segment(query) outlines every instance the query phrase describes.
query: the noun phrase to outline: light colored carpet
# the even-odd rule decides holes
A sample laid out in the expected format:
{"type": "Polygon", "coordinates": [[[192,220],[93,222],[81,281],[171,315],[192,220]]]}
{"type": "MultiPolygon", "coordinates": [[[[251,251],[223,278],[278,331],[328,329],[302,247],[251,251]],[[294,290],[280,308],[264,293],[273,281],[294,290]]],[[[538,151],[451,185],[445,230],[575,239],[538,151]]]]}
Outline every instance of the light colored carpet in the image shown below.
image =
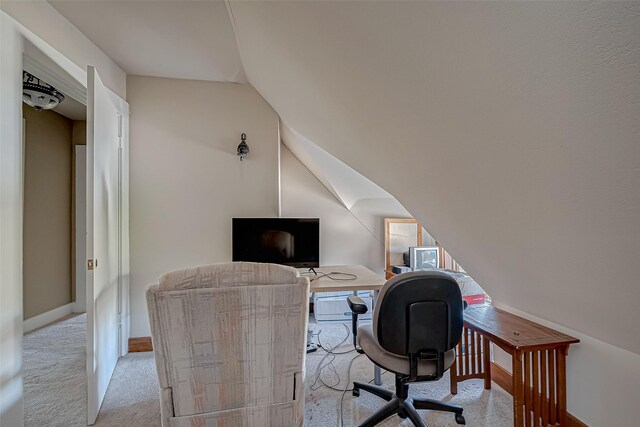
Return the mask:
{"type": "Polygon", "coordinates": [[[24,405],[25,419],[25,426],[30,427],[52,426],[61,427],[86,425],[86,390],[87,386],[86,365],[86,314],[72,316],[24,335],[23,346],[24,405]]]}
{"type": "MultiPolygon", "coordinates": [[[[469,426],[494,427],[513,425],[512,406],[511,396],[495,384],[493,390],[484,390],[482,380],[470,380],[459,384],[457,396],[452,396],[449,392],[449,379],[448,371],[440,381],[410,384],[410,394],[415,397],[424,397],[459,404],[464,408],[464,415],[469,426]]],[[[313,391],[318,364],[327,353],[321,350],[307,356],[307,365],[305,419],[306,426],[340,426],[340,401],[342,393],[323,387],[313,391]]],[[[344,426],[356,426],[384,405],[384,400],[363,391],[355,398],[348,390],[343,401],[344,426]]],[[[347,374],[350,361],[356,356],[355,352],[336,356],[334,363],[335,371],[329,366],[323,369],[321,377],[325,383],[343,390],[347,380],[347,374]]],[[[312,324],[315,333],[320,332],[319,338],[324,347],[335,347],[347,336],[348,329],[337,323],[312,324]]],[[[373,364],[362,354],[355,360],[351,369],[349,389],[353,381],[368,382],[373,379],[373,364]]],[[[419,411],[428,426],[432,427],[451,426],[457,425],[452,414],[426,411],[419,411]]],[[[408,420],[404,420],[394,415],[378,425],[385,427],[414,425],[408,420]]],[[[384,385],[392,390],[395,386],[395,376],[387,372],[382,378],[384,385]]],[[[343,344],[334,350],[336,353],[353,349],[352,337],[350,336],[343,344]]],[[[323,363],[323,367],[327,362],[328,358],[323,363]]]]}
{"type": "MultiPolygon", "coordinates": [[[[25,336],[25,413],[29,414],[27,426],[84,426],[84,410],[86,406],[84,364],[84,326],[79,318],[73,318],[49,327],[58,338],[48,336],[51,331],[41,330],[25,336]],[[73,337],[82,343],[73,345],[80,357],[70,357],[70,351],[60,352],[54,350],[63,339],[66,347],[72,346],[73,337]],[[41,338],[39,357],[27,359],[27,340],[31,344],[41,338]],[[52,347],[44,352],[43,344],[52,347]],[[75,363],[66,363],[75,358],[75,363]],[[42,375],[35,374],[41,369],[42,375]]],[[[152,353],[132,353],[119,360],[97,421],[96,426],[160,426],[157,376],[152,353]]],[[[468,426],[495,427],[513,425],[511,396],[495,385],[491,391],[484,390],[482,380],[471,380],[460,384],[458,396],[449,395],[449,380],[447,374],[440,381],[411,385],[410,394],[448,401],[462,405],[468,426]]],[[[331,356],[325,358],[326,352],[320,350],[307,356],[305,426],[340,427],[340,403],[342,392],[332,390],[315,381],[318,365],[325,366],[320,377],[325,383],[342,390],[347,383],[347,370],[355,352],[337,355],[330,365],[331,356]]],[[[344,427],[356,426],[383,405],[382,400],[363,391],[356,399],[348,390],[344,396],[344,427]]],[[[312,324],[313,329],[325,347],[335,347],[348,333],[341,323],[312,324]]],[[[366,356],[358,356],[351,368],[351,381],[370,381],[373,377],[373,366],[366,356]]],[[[453,415],[433,412],[420,411],[429,427],[456,426],[453,415]]],[[[381,426],[411,426],[410,421],[394,416],[385,421],[381,426]]],[[[383,383],[390,388],[395,384],[393,374],[383,374],[383,383]]],[[[334,352],[350,351],[352,347],[350,338],[334,352]]]]}

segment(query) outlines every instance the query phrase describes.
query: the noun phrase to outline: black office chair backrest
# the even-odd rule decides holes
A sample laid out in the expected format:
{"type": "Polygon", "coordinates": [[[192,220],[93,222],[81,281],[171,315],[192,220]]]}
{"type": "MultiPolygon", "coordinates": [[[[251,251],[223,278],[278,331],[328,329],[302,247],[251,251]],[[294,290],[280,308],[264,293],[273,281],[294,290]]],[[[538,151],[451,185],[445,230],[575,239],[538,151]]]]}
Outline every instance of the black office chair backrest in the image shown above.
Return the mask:
{"type": "Polygon", "coordinates": [[[443,353],[455,347],[461,338],[463,323],[463,304],[459,285],[453,277],[441,271],[421,271],[401,274],[387,281],[381,290],[374,313],[374,333],[381,347],[387,351],[398,355],[443,353]]]}

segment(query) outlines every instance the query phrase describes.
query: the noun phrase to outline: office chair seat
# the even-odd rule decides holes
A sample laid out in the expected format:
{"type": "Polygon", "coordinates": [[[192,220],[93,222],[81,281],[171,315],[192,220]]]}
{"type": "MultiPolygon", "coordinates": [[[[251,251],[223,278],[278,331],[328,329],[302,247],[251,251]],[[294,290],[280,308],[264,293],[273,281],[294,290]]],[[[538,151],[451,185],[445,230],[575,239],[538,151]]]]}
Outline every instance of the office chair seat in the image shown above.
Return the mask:
{"type": "MultiPolygon", "coordinates": [[[[374,336],[373,324],[358,326],[357,333],[358,344],[369,358],[377,365],[384,369],[397,374],[406,375],[410,375],[410,366],[408,357],[391,353],[385,350],[379,345],[374,336]]],[[[437,363],[433,360],[419,360],[418,365],[418,378],[432,376],[437,373],[437,363]]],[[[453,349],[446,352],[444,358],[444,368],[447,369],[452,365],[455,359],[455,350],[453,349]]]]}

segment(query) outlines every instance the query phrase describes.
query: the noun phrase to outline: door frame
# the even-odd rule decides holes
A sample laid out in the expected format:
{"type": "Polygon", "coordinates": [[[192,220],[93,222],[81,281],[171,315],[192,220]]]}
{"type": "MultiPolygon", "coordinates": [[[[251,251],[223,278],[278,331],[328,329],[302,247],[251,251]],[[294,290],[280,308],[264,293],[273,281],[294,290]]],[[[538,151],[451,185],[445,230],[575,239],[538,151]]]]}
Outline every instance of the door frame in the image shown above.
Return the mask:
{"type": "MultiPolygon", "coordinates": [[[[86,105],[87,101],[87,70],[83,69],[32,33],[24,28],[20,38],[21,50],[21,61],[13,63],[14,71],[22,76],[22,70],[34,72],[44,80],[86,105]]],[[[127,343],[129,335],[129,323],[122,320],[118,327],[118,352],[120,357],[126,355],[128,351],[127,343]]],[[[118,319],[129,319],[128,295],[124,295],[122,278],[120,277],[118,283],[118,319]]],[[[74,252],[73,255],[78,269],[84,267],[85,275],[87,272],[87,253],[80,260],[74,252]]],[[[119,264],[122,265],[122,257],[128,256],[128,250],[124,253],[121,246],[124,242],[119,237],[119,264]]],[[[21,170],[24,171],[25,158],[24,149],[20,155],[21,170]]],[[[19,209],[21,218],[24,214],[24,200],[21,200],[19,209]]],[[[22,276],[19,277],[20,295],[24,286],[22,276]]],[[[127,225],[125,230],[119,227],[121,235],[123,231],[128,232],[128,218],[124,219],[127,225]]],[[[24,193],[24,183],[23,180],[20,184],[20,194],[24,193]]],[[[123,176],[119,174],[119,189],[122,189],[121,181],[123,176]]],[[[22,322],[20,322],[20,335],[24,334],[22,322]]],[[[21,96],[17,109],[22,109],[22,101],[21,96]]],[[[128,188],[122,193],[128,197],[128,188]]],[[[22,363],[22,351],[20,351],[20,363],[22,363]]],[[[20,316],[22,317],[22,305],[20,305],[20,316]]],[[[86,206],[93,201],[86,200],[86,206]]],[[[85,310],[89,301],[85,300],[85,310]]],[[[122,210],[122,203],[119,203],[119,209],[122,210]]],[[[85,288],[85,296],[89,295],[85,288]]],[[[23,230],[24,224],[19,224],[23,230]]],[[[125,238],[128,244],[128,234],[125,238]]],[[[87,415],[90,409],[87,405],[87,415]]],[[[122,211],[118,214],[122,218],[122,211]]],[[[121,225],[123,219],[119,218],[121,225]]],[[[22,254],[19,258],[22,262],[22,254]]],[[[89,282],[85,280],[85,286],[89,282]]],[[[72,274],[77,274],[74,270],[72,274]]]]}

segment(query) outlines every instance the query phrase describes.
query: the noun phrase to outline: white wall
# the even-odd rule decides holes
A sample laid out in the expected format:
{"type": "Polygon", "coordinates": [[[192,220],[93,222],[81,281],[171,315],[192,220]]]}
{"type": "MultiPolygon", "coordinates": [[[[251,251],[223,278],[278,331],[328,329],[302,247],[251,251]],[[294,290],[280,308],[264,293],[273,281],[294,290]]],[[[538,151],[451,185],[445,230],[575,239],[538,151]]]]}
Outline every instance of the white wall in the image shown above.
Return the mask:
{"type": "MultiPolygon", "coordinates": [[[[640,355],[637,265],[640,254],[640,91],[637,72],[640,67],[640,2],[235,2],[231,4],[241,56],[249,80],[274,108],[284,122],[394,195],[496,301],[640,355]]],[[[596,405],[587,405],[592,398],[615,405],[616,393],[596,387],[578,387],[575,376],[588,377],[593,371],[607,369],[613,378],[626,375],[618,351],[599,363],[591,355],[575,351],[569,357],[570,411],[583,420],[598,420],[596,405]]],[[[610,413],[609,425],[636,425],[635,407],[610,413]]]]}
{"type": "MultiPolygon", "coordinates": [[[[281,148],[281,183],[282,217],[320,217],[321,240],[320,255],[321,265],[363,265],[383,275],[385,264],[384,247],[384,217],[407,218],[411,216],[394,198],[367,198],[358,200],[349,210],[304,164],[283,144],[281,148]]],[[[333,184],[343,185],[333,180],[333,184]]],[[[426,238],[427,244],[433,243],[426,238]]]]}
{"type": "Polygon", "coordinates": [[[25,160],[24,183],[23,284],[23,318],[28,319],[72,302],[71,243],[72,230],[71,223],[72,171],[72,137],[73,121],[52,110],[38,112],[23,102],[23,116],[25,120],[25,160]]]}
{"type": "Polygon", "coordinates": [[[38,37],[45,41],[63,55],[81,68],[86,71],[87,65],[92,65],[97,68],[105,85],[124,99],[126,95],[126,75],[119,66],[106,55],[82,33],[46,1],[3,0],[0,4],[0,9],[11,16],[27,28],[38,37]]]}
{"type": "MultiPolygon", "coordinates": [[[[390,194],[376,184],[324,150],[280,121],[280,133],[283,144],[302,165],[334,198],[345,210],[337,211],[348,221],[355,220],[357,224],[355,228],[363,228],[376,243],[371,242],[364,247],[370,255],[361,254],[369,258],[368,263],[343,261],[342,264],[362,264],[379,273],[384,273],[384,241],[385,235],[384,218],[412,218],[411,214],[390,194]]],[[[341,227],[335,227],[335,218],[326,225],[334,232],[325,239],[326,245],[338,248],[337,252],[344,260],[344,247],[342,243],[345,238],[343,231],[338,231],[341,227]]],[[[333,210],[333,206],[326,206],[316,201],[302,188],[299,192],[306,206],[314,206],[315,211],[322,212],[326,209],[333,210]]],[[[434,239],[423,229],[424,244],[434,244],[434,239]]],[[[289,198],[287,208],[298,210],[302,208],[293,205],[294,198],[289,198]]],[[[294,188],[302,186],[294,179],[284,184],[294,188]]],[[[350,235],[359,246],[366,241],[350,235]]],[[[291,189],[283,186],[283,191],[291,189]]],[[[309,209],[310,217],[314,211],[309,209]]],[[[283,168],[287,165],[283,163],[283,168]]]]}
{"type": "Polygon", "coordinates": [[[23,6],[3,1],[0,14],[0,106],[0,240],[0,426],[23,426],[22,385],[22,289],[23,169],[24,155],[22,146],[21,99],[22,73],[22,54],[27,44],[40,50],[77,81],[86,83],[86,72],[77,64],[102,63],[111,70],[113,88],[117,91],[116,81],[120,79],[120,88],[124,88],[124,73],[108,65],[108,58],[92,45],[87,44],[68,22],[59,20],[49,9],[49,5],[42,1],[40,6],[25,4],[25,8],[35,8],[20,17],[29,28],[20,24],[3,11],[15,8],[22,10],[23,6]],[[59,51],[63,51],[79,63],[74,63],[59,51]],[[32,30],[41,33],[45,40],[37,37],[32,30]],[[39,14],[42,9],[48,11],[43,15],[39,14]]]}
{"type": "Polygon", "coordinates": [[[321,265],[344,265],[355,264],[362,265],[379,272],[384,272],[384,241],[370,231],[295,157],[287,147],[283,145],[281,149],[281,177],[282,217],[316,217],[320,218],[321,237],[320,242],[320,259],[321,265]]]}
{"type": "Polygon", "coordinates": [[[23,170],[23,156],[21,109],[21,85],[22,41],[20,36],[4,14],[0,13],[0,101],[0,278],[0,426],[23,426],[22,379],[22,249],[23,239],[22,232],[23,218],[22,214],[23,190],[22,182],[23,170]]]}
{"type": "Polygon", "coordinates": [[[130,219],[131,279],[131,337],[150,335],[143,289],[165,272],[187,266],[231,260],[231,221],[233,217],[278,216],[278,116],[251,85],[129,76],[127,86],[128,100],[130,107],[130,219]],[[246,133],[251,154],[242,162],[235,153],[242,132],[246,133]]]}

